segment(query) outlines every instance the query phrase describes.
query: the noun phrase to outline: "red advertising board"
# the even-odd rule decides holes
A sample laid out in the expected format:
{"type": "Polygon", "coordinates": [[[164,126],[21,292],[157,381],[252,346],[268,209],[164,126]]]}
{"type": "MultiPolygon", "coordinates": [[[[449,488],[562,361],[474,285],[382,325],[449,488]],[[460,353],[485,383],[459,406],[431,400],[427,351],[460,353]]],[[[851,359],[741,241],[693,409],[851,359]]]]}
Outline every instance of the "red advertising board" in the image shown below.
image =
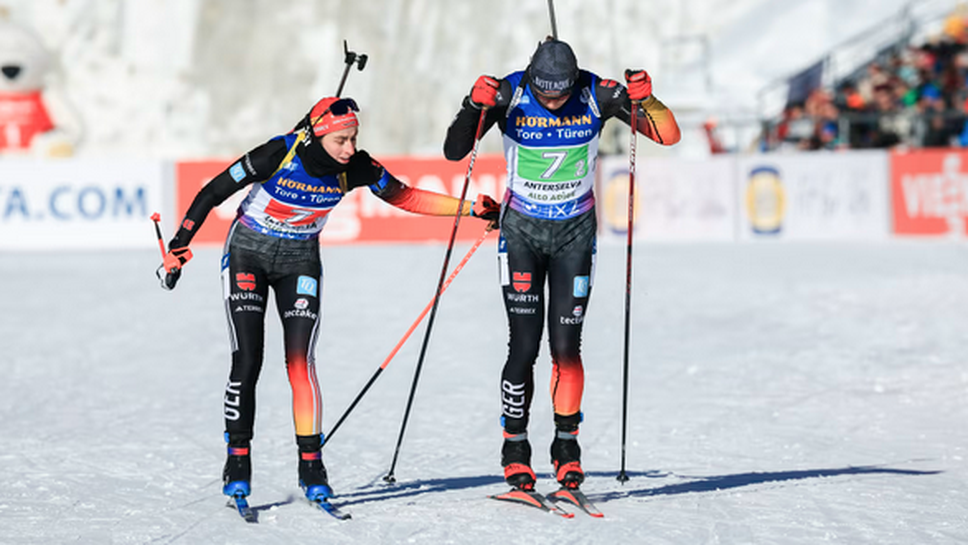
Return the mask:
{"type": "MultiPolygon", "coordinates": [[[[436,217],[417,215],[395,208],[376,197],[367,189],[361,188],[347,194],[331,214],[321,236],[322,244],[448,241],[453,227],[453,217],[436,217]]],[[[445,193],[459,198],[465,178],[468,160],[453,162],[440,158],[393,157],[379,159],[389,172],[405,183],[417,188],[445,193]]],[[[176,217],[181,218],[200,189],[230,164],[225,161],[184,161],[176,164],[176,217]]],[[[477,156],[466,199],[473,200],[481,192],[500,200],[506,184],[505,162],[502,155],[477,156]]],[[[244,188],[211,212],[193,240],[193,244],[222,244],[239,204],[248,192],[248,188],[244,188]]],[[[461,221],[457,240],[475,240],[483,230],[485,224],[479,220],[464,217],[461,221]]]]}
{"type": "Polygon", "coordinates": [[[893,203],[894,233],[898,235],[927,235],[966,234],[966,216],[968,212],[968,153],[955,149],[922,150],[905,153],[895,152],[891,154],[891,191],[893,203]]]}

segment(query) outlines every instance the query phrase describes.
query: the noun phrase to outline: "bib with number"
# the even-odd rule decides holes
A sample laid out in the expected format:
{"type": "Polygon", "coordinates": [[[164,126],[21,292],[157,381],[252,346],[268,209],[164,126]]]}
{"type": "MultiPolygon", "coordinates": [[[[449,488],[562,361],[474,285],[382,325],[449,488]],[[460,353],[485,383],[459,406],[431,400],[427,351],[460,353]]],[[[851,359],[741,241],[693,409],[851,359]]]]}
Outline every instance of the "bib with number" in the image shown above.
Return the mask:
{"type": "Polygon", "coordinates": [[[518,211],[530,216],[543,219],[567,219],[581,214],[594,207],[594,181],[600,131],[602,123],[593,92],[595,77],[592,73],[589,83],[575,89],[566,104],[552,112],[541,106],[527,85],[519,85],[524,72],[517,72],[504,78],[518,90],[509,106],[503,139],[507,166],[507,184],[510,195],[508,205],[518,211]]]}

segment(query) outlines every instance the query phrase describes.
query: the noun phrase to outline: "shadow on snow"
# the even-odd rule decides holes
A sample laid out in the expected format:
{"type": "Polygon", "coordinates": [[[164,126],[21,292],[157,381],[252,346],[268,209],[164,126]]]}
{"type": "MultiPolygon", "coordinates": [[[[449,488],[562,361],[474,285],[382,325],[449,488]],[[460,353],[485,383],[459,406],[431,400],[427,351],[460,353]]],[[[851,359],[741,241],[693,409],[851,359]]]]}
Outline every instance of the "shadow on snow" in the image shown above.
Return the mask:
{"type": "MultiPolygon", "coordinates": [[[[625,472],[631,478],[658,478],[675,477],[689,481],[657,487],[630,488],[631,481],[623,485],[615,484],[622,488],[607,492],[588,493],[589,499],[598,502],[606,502],[619,499],[720,491],[774,482],[781,482],[854,475],[881,474],[905,476],[936,475],[943,471],[905,470],[879,466],[854,466],[842,468],[767,472],[753,472],[714,476],[687,476],[657,471],[625,472]]],[[[409,481],[390,484],[379,483],[379,478],[348,493],[339,494],[337,501],[344,505],[362,503],[504,484],[504,479],[499,475],[486,475],[409,481]]],[[[585,476],[616,479],[618,472],[602,472],[588,471],[585,476]]],[[[538,474],[539,481],[552,479],[550,474],[538,474]]]]}

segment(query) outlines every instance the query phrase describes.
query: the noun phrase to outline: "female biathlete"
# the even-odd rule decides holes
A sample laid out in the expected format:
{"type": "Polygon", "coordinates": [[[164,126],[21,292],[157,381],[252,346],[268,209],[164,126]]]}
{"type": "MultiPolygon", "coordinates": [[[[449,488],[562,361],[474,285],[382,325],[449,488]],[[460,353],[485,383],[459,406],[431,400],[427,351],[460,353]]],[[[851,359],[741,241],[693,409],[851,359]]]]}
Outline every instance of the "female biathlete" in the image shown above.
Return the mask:
{"type": "MultiPolygon", "coordinates": [[[[255,389],[263,361],[264,319],[269,288],[273,289],[284,332],[285,359],[292,392],[295,432],[299,455],[298,474],[300,486],[311,502],[332,496],[321,454],[322,402],[314,364],[314,352],[320,324],[322,271],[318,237],[331,211],[349,191],[364,186],[389,204],[412,213],[456,216],[459,200],[449,196],[413,188],[399,181],[365,151],[357,149],[358,107],[352,99],[331,97],[320,100],[291,133],[274,137],[241,157],[199,191],[182,220],[159,274],[166,289],[173,289],[180,276],[189,244],[211,210],[243,187],[251,186],[228,233],[221,263],[223,294],[230,335],[232,362],[224,397],[225,439],[229,447],[223,473],[223,493],[229,496],[247,496],[250,492],[251,466],[250,453],[256,406],[255,389]]],[[[481,194],[475,203],[466,202],[460,214],[495,221],[499,208],[490,197],[481,194]]]]}

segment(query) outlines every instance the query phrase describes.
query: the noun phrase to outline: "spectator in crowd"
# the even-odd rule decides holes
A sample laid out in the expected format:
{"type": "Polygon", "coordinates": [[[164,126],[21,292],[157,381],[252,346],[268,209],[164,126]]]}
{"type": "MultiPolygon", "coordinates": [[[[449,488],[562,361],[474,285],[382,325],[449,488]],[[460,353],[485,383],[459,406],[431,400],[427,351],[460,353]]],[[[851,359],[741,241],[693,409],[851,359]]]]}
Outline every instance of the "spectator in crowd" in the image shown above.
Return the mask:
{"type": "Polygon", "coordinates": [[[761,150],[808,150],[854,148],[891,148],[901,145],[913,147],[968,147],[968,32],[968,9],[955,10],[946,21],[943,32],[919,45],[910,45],[872,60],[859,74],[836,85],[833,93],[828,89],[817,89],[802,103],[787,104],[779,121],[765,135],[761,150]]]}

